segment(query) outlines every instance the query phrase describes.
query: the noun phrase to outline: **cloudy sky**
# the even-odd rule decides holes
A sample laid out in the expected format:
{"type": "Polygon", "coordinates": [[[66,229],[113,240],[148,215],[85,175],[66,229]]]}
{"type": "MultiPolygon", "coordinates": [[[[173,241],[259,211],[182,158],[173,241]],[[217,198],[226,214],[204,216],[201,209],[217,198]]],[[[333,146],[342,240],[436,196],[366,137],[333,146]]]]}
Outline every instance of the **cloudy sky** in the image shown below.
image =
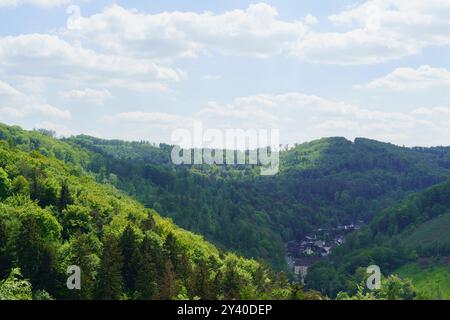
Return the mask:
{"type": "Polygon", "coordinates": [[[169,142],[172,130],[190,126],[196,119],[208,128],[243,128],[279,129],[282,143],[302,142],[326,136],[367,137],[403,145],[450,145],[450,0],[386,0],[352,1],[283,0],[259,2],[230,0],[165,1],[47,0],[0,0],[0,122],[19,125],[25,128],[49,128],[63,135],[84,133],[107,138],[169,142]]]}

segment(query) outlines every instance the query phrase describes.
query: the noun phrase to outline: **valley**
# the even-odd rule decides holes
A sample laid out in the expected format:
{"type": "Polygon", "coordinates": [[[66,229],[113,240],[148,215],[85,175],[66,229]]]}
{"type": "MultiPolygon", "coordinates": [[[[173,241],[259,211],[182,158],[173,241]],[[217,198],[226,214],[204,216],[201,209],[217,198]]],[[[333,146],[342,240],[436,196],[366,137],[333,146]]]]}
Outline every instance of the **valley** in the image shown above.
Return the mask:
{"type": "MultiPolygon", "coordinates": [[[[81,136],[56,140],[50,133],[43,131],[24,131],[19,128],[0,125],[0,135],[4,148],[11,148],[31,157],[64,165],[72,175],[89,177],[93,183],[115,189],[141,203],[144,209],[160,214],[185,229],[201,235],[216,246],[220,256],[228,251],[268,266],[267,276],[275,270],[305,285],[306,293],[301,293],[302,297],[314,296],[315,292],[333,298],[340,292],[355,293],[361,276],[360,269],[372,264],[379,264],[385,276],[396,272],[414,280],[414,273],[409,273],[401,267],[413,262],[419,257],[442,256],[448,252],[447,239],[438,235],[445,233],[448,217],[445,213],[449,203],[446,191],[450,174],[450,148],[407,148],[365,139],[357,139],[353,142],[342,138],[327,138],[289,148],[281,153],[280,174],[272,177],[263,177],[258,174],[258,166],[225,167],[206,165],[192,165],[174,166],[169,157],[171,147],[163,144],[158,146],[145,142],[129,142],[81,136]]],[[[86,208],[74,207],[58,209],[58,193],[65,192],[82,199],[79,188],[70,183],[66,186],[63,177],[58,178],[42,194],[27,166],[23,164],[14,171],[9,169],[7,160],[3,160],[7,180],[17,184],[18,172],[25,176],[20,183],[32,186],[30,196],[57,221],[54,228],[61,228],[61,241],[71,241],[75,232],[89,233],[104,225],[121,235],[128,221],[141,221],[131,215],[114,218],[90,205],[86,208]]],[[[174,257],[172,264],[176,273],[185,272],[174,257]]],[[[251,272],[253,277],[261,277],[256,263],[251,272]]],[[[192,268],[209,268],[203,265],[196,266],[195,253],[192,268]]],[[[193,253],[186,242],[187,258],[193,253]]],[[[285,291],[277,289],[276,294],[289,294],[285,291]]],[[[48,180],[49,173],[40,174],[48,180]]],[[[274,294],[273,287],[266,295],[274,294]]]]}

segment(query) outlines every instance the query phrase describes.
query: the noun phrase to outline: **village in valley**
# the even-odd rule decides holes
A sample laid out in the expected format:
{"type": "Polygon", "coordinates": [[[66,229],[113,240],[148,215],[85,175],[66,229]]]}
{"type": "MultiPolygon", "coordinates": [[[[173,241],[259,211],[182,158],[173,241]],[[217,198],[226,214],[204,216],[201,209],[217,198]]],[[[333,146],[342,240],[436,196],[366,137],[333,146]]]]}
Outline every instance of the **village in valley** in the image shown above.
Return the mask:
{"type": "Polygon", "coordinates": [[[293,272],[296,279],[297,280],[304,284],[309,267],[318,262],[327,258],[335,247],[342,245],[345,241],[346,235],[355,230],[359,229],[362,223],[361,222],[345,225],[340,225],[334,228],[320,228],[305,236],[304,238],[288,242],[286,246],[287,248],[287,261],[289,270],[293,272]]]}

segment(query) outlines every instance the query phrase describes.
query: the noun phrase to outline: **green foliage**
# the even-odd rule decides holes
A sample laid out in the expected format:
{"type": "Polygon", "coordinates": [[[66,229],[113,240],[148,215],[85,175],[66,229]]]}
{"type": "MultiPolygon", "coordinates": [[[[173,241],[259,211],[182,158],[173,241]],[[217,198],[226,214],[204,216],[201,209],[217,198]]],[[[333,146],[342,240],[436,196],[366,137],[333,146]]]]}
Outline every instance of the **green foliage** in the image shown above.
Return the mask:
{"type": "Polygon", "coordinates": [[[448,231],[450,228],[450,213],[446,213],[421,224],[405,237],[403,242],[406,247],[415,249],[420,256],[445,256],[450,254],[450,234],[448,231]]]}
{"type": "Polygon", "coordinates": [[[71,146],[84,148],[93,153],[87,169],[97,174],[98,181],[109,181],[109,174],[115,174],[114,185],[139,199],[142,203],[173,219],[175,223],[189,230],[203,235],[210,241],[249,257],[263,259],[280,270],[285,267],[285,242],[303,236],[316,227],[335,226],[340,223],[350,223],[359,220],[370,221],[375,214],[406,195],[443,181],[450,176],[450,154],[447,149],[409,149],[365,139],[356,139],[353,143],[342,138],[330,138],[299,145],[288,151],[281,152],[281,173],[274,177],[260,177],[258,166],[174,166],[170,160],[171,146],[165,145],[158,147],[145,142],[108,141],[86,136],[80,136],[66,140],[71,146]]]}
{"type": "Polygon", "coordinates": [[[0,300],[32,300],[32,291],[31,284],[27,281],[21,279],[20,269],[16,268],[12,269],[10,275],[4,280],[0,282],[0,300]]]}
{"type": "Polygon", "coordinates": [[[340,292],[337,296],[337,300],[413,300],[416,296],[416,292],[410,280],[406,279],[402,279],[395,275],[390,275],[390,276],[382,280],[381,289],[371,291],[365,288],[364,283],[362,283],[358,286],[356,294],[352,296],[345,292],[340,292]]]}
{"type": "Polygon", "coordinates": [[[102,300],[118,300],[122,298],[123,292],[123,280],[122,276],[123,258],[118,241],[111,235],[104,237],[103,244],[103,249],[101,258],[101,262],[98,273],[98,282],[96,290],[96,298],[102,300]]]}
{"type": "Polygon", "coordinates": [[[446,264],[445,259],[442,261],[429,261],[432,263],[411,263],[403,266],[394,272],[403,278],[411,279],[412,282],[417,291],[417,297],[420,299],[443,300],[450,300],[450,267],[446,264]]]}
{"type": "Polygon", "coordinates": [[[94,176],[85,171],[92,154],[42,133],[21,131],[17,128],[0,125],[0,138],[8,142],[0,144],[0,166],[4,172],[3,177],[11,182],[9,190],[0,201],[0,273],[2,297],[6,299],[145,299],[221,299],[226,297],[255,298],[271,298],[283,290],[290,296],[290,283],[274,280],[277,276],[254,260],[248,260],[231,253],[222,252],[199,236],[175,226],[170,219],[163,218],[151,209],[146,209],[140,204],[108,184],[100,184],[94,176]],[[67,268],[75,264],[81,268],[81,290],[68,290],[66,286],[67,268]],[[10,271],[19,267],[28,282],[23,282],[15,270],[9,277],[10,271]]]}
{"type": "Polygon", "coordinates": [[[0,166],[0,200],[8,197],[11,190],[11,182],[6,171],[2,168],[0,166]]]}

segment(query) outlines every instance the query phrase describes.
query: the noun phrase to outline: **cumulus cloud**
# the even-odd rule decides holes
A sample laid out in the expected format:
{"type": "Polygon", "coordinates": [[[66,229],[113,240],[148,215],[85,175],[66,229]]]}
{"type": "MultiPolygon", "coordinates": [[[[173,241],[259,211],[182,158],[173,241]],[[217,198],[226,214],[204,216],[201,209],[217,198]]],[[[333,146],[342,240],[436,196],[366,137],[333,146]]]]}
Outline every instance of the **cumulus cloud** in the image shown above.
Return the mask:
{"type": "Polygon", "coordinates": [[[140,124],[156,126],[156,127],[173,128],[176,126],[183,126],[187,124],[192,121],[192,119],[180,116],[174,114],[170,114],[161,112],[151,112],[133,111],[125,112],[112,115],[108,115],[103,118],[104,122],[112,124],[118,124],[133,125],[140,124]]]}
{"type": "Polygon", "coordinates": [[[80,17],[76,23],[77,28],[72,28],[65,31],[67,37],[81,38],[85,41],[94,41],[109,51],[129,55],[162,59],[169,57],[189,57],[196,56],[201,53],[217,53],[221,54],[265,57],[282,53],[289,49],[289,44],[304,36],[308,29],[306,23],[313,24],[317,21],[310,15],[305,18],[305,23],[301,21],[287,22],[280,19],[277,10],[273,7],[264,3],[250,5],[246,10],[233,10],[218,14],[210,12],[199,13],[191,12],[166,12],[155,14],[146,14],[133,10],[129,10],[117,5],[109,6],[101,13],[86,17],[80,17]]]}
{"type": "Polygon", "coordinates": [[[129,76],[143,76],[161,80],[180,80],[180,74],[176,71],[172,69],[160,66],[151,61],[140,59],[134,59],[123,56],[104,54],[72,44],[56,36],[45,34],[26,34],[28,35],[10,36],[0,38],[0,66],[5,69],[13,68],[19,73],[36,72],[43,73],[49,69],[54,72],[53,76],[62,76],[68,69],[74,73],[77,69],[81,72],[103,73],[114,76],[124,75],[129,76]]]}
{"type": "Polygon", "coordinates": [[[0,118],[2,121],[14,119],[20,119],[28,116],[37,115],[60,119],[70,119],[71,115],[69,111],[60,109],[51,105],[44,101],[35,97],[27,95],[19,91],[6,82],[0,81],[0,118]]]}
{"type": "Polygon", "coordinates": [[[415,0],[406,1],[400,0],[369,0],[338,13],[330,16],[329,20],[337,26],[349,29],[343,32],[309,33],[306,38],[294,45],[292,54],[310,62],[319,63],[349,65],[382,63],[391,60],[419,53],[424,49],[431,46],[441,46],[450,44],[450,3],[445,0],[433,0],[429,1],[415,0]]]}
{"type": "Polygon", "coordinates": [[[55,7],[68,4],[71,3],[71,0],[0,0],[0,7],[13,7],[21,5],[29,4],[30,5],[34,5],[45,8],[55,7]]]}
{"type": "Polygon", "coordinates": [[[121,55],[100,53],[91,49],[84,48],[81,44],[75,44],[62,39],[58,36],[45,34],[27,34],[25,35],[0,37],[0,70],[7,74],[12,74],[16,76],[38,76],[42,78],[55,79],[70,81],[78,81],[94,83],[102,83],[106,85],[110,83],[116,87],[123,83],[127,87],[133,88],[129,83],[139,83],[143,87],[166,88],[167,83],[179,81],[185,76],[182,72],[159,64],[147,59],[137,59],[121,55]]]}
{"type": "Polygon", "coordinates": [[[260,57],[287,55],[314,63],[347,65],[376,64],[420,53],[425,47],[450,45],[450,7],[448,1],[442,0],[423,1],[419,0],[406,1],[398,0],[369,0],[361,4],[344,10],[328,18],[335,26],[347,28],[343,31],[314,32],[313,27],[318,23],[318,19],[310,14],[296,21],[285,21],[280,18],[276,8],[264,3],[253,4],[244,10],[233,10],[220,13],[205,12],[201,13],[176,11],[153,14],[148,14],[114,5],[106,8],[103,12],[87,17],[79,17],[76,22],[76,28],[69,28],[63,32],[65,37],[97,44],[109,52],[130,56],[167,60],[183,57],[194,57],[200,54],[215,54],[260,57]]]}
{"type": "Polygon", "coordinates": [[[421,90],[441,86],[450,85],[450,71],[444,68],[434,68],[428,65],[422,65],[416,69],[412,68],[398,68],[386,76],[376,79],[363,86],[358,86],[361,87],[371,89],[380,89],[398,91],[410,91],[421,90]]]}
{"type": "Polygon", "coordinates": [[[100,90],[93,89],[89,88],[83,89],[76,89],[64,92],[60,95],[65,99],[70,100],[79,100],[93,103],[97,105],[104,105],[105,101],[113,98],[112,94],[106,89],[100,90]]]}
{"type": "Polygon", "coordinates": [[[154,112],[129,112],[112,115],[105,118],[105,124],[113,126],[121,132],[126,132],[126,137],[135,139],[144,138],[154,142],[157,136],[159,141],[167,142],[173,130],[183,128],[191,129],[195,120],[203,123],[204,128],[224,130],[229,129],[267,129],[279,129],[282,143],[293,143],[307,141],[325,136],[342,136],[352,139],[356,137],[368,137],[398,144],[415,145],[446,144],[446,135],[442,135],[450,131],[448,127],[450,120],[450,109],[445,107],[422,108],[407,112],[394,112],[368,108],[344,102],[296,92],[291,92],[277,95],[269,94],[262,94],[237,98],[227,104],[211,102],[199,111],[187,116],[154,112]]]}

